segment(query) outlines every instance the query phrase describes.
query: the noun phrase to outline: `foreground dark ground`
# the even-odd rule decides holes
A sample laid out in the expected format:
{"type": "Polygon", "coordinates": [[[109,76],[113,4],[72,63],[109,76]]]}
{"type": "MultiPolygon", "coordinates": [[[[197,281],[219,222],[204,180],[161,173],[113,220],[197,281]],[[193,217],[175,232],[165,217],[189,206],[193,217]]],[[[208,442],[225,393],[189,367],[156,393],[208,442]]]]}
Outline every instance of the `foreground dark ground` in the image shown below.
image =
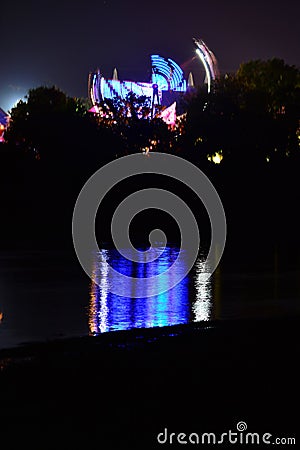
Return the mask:
{"type": "Polygon", "coordinates": [[[249,432],[271,433],[273,437],[295,437],[298,430],[298,389],[299,377],[298,366],[299,318],[229,321],[184,325],[155,329],[142,329],[123,332],[106,333],[98,337],[87,337],[30,345],[0,352],[1,401],[0,406],[1,440],[6,449],[29,448],[51,449],[94,448],[98,449],[145,448],[165,447],[157,443],[157,434],[167,428],[168,432],[201,433],[209,432],[220,433],[236,430],[236,425],[240,420],[247,423],[249,432]]]}

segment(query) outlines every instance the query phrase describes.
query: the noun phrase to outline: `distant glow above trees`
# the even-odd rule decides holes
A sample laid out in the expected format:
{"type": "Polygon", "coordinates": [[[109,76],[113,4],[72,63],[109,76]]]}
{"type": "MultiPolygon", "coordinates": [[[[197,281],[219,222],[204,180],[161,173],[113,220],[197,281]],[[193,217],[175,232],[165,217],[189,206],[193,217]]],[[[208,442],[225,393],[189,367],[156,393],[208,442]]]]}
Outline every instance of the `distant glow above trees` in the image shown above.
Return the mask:
{"type": "Polygon", "coordinates": [[[19,94],[15,94],[14,96],[13,94],[6,98],[5,104],[1,105],[4,109],[7,112],[11,111],[19,102],[20,100],[24,100],[25,95],[23,96],[19,94]]]}

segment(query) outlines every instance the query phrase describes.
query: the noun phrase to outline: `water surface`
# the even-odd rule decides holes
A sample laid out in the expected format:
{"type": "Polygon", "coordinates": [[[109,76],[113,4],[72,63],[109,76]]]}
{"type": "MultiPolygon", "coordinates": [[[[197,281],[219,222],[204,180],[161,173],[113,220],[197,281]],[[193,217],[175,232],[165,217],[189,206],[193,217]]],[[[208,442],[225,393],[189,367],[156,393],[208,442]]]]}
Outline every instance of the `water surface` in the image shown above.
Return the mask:
{"type": "MultiPolygon", "coordinates": [[[[205,254],[200,252],[192,271],[176,286],[158,296],[137,298],[117,296],[109,292],[111,282],[104,266],[99,263],[104,258],[117,270],[129,276],[144,277],[163,272],[173,263],[178,254],[178,247],[169,245],[157,261],[145,264],[141,261],[134,263],[121,256],[116,250],[104,248],[94,257],[93,268],[95,278],[98,284],[92,282],[82,270],[74,254],[61,252],[0,252],[0,349],[32,341],[43,341],[55,338],[88,335],[96,335],[100,333],[133,328],[162,326],[202,321],[298,315],[300,311],[300,253],[297,248],[289,249],[275,247],[264,251],[260,248],[252,250],[251,254],[235,252],[224,256],[212,277],[203,284],[200,275],[209,269],[205,265],[205,254]]],[[[166,289],[171,281],[167,276],[163,282],[166,289]]],[[[185,270],[183,266],[177,270],[185,270]]]]}

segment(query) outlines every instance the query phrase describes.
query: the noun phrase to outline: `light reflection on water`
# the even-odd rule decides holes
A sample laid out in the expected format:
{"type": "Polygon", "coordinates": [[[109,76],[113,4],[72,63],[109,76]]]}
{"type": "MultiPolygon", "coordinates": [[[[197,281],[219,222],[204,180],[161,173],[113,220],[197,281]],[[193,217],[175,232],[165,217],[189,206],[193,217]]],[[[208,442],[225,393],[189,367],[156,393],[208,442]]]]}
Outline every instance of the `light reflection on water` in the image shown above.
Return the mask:
{"type": "MultiPolygon", "coordinates": [[[[128,259],[124,258],[115,250],[102,249],[95,258],[93,274],[96,282],[91,282],[89,312],[89,328],[90,334],[96,335],[103,332],[115,330],[123,330],[133,328],[163,326],[186,323],[193,321],[199,321],[210,320],[212,312],[212,292],[211,281],[200,282],[200,274],[206,271],[204,258],[199,257],[195,264],[193,273],[186,276],[181,282],[171,289],[157,296],[147,297],[147,284],[143,288],[143,298],[121,297],[110,292],[110,285],[113,281],[109,276],[107,262],[116,270],[128,276],[142,278],[148,278],[156,274],[165,272],[171,266],[178,256],[179,248],[167,246],[161,256],[151,263],[143,263],[143,253],[140,253],[141,259],[138,263],[130,261],[130,255],[128,251],[128,259]],[[194,300],[190,301],[192,291],[194,300]]],[[[160,280],[162,290],[168,289],[168,285],[172,285],[172,280],[174,276],[174,270],[160,280]]],[[[185,271],[184,264],[177,271],[185,271]]]]}
{"type": "Polygon", "coordinates": [[[199,280],[198,277],[206,271],[205,262],[202,258],[198,258],[195,264],[195,274],[194,278],[195,288],[195,302],[191,306],[193,314],[193,321],[206,321],[211,319],[212,313],[212,288],[210,279],[205,282],[199,280]]]}
{"type": "MultiPolygon", "coordinates": [[[[169,246],[158,262],[151,265],[128,262],[111,250],[104,250],[94,259],[94,270],[100,286],[92,285],[77,263],[74,254],[55,251],[29,252],[0,252],[0,349],[30,342],[100,333],[111,330],[124,329],[147,326],[148,327],[208,320],[247,319],[300,316],[300,257],[299,246],[287,247],[282,245],[270,248],[255,247],[251,248],[229,248],[223,257],[220,264],[206,284],[201,283],[201,272],[209,270],[204,265],[204,258],[200,255],[193,268],[185,279],[173,289],[156,297],[137,299],[118,297],[109,293],[111,279],[107,270],[107,266],[98,262],[108,259],[117,269],[126,273],[144,277],[163,271],[176,259],[179,250],[169,246]]],[[[167,288],[173,280],[163,279],[163,283],[167,288]]]]}

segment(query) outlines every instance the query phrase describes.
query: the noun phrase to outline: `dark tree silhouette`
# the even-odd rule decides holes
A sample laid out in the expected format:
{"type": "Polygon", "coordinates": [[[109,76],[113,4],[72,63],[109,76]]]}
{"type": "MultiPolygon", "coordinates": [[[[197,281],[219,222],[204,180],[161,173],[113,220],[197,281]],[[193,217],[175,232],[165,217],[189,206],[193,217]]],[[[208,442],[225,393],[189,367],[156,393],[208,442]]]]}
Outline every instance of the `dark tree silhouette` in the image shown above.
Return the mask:
{"type": "Polygon", "coordinates": [[[186,133],[188,146],[198,152],[203,158],[216,152],[222,151],[225,160],[244,161],[248,163],[255,163],[275,162],[280,159],[298,155],[299,148],[300,86],[300,72],[296,67],[286,65],[282,60],[275,59],[268,61],[254,61],[241,65],[236,74],[222,76],[215,84],[211,94],[207,94],[202,90],[188,103],[187,112],[186,133]]]}

